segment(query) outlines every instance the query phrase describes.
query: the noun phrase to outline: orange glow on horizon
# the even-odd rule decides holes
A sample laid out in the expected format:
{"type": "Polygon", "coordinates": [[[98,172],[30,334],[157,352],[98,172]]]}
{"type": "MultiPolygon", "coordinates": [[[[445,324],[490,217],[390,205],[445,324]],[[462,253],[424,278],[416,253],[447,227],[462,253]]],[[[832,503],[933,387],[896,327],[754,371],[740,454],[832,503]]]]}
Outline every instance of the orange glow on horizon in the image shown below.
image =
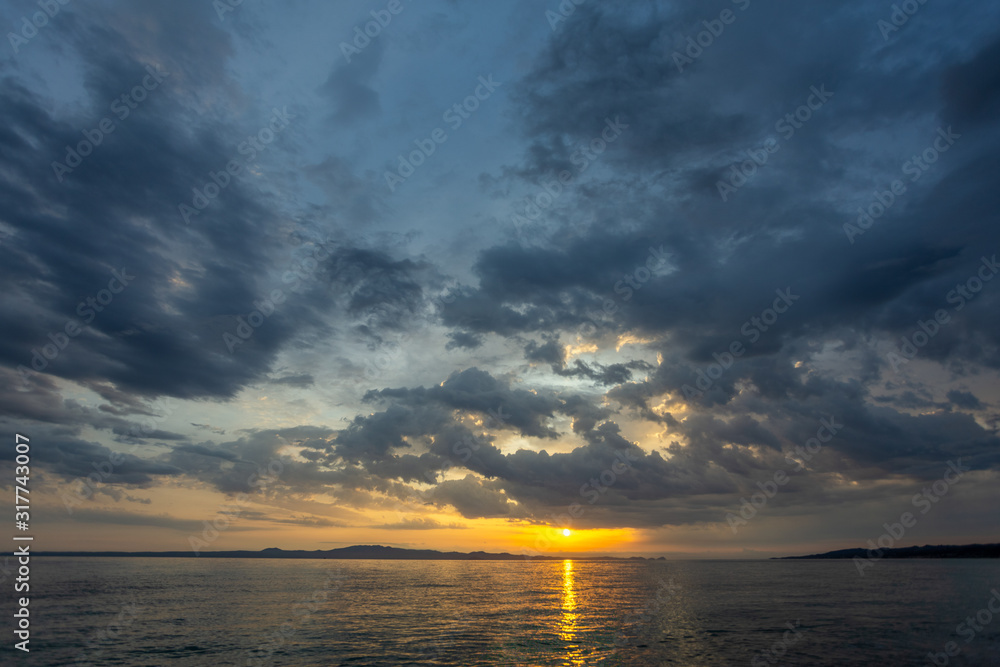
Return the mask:
{"type": "Polygon", "coordinates": [[[573,529],[550,526],[526,526],[513,540],[517,550],[541,555],[562,553],[611,552],[622,549],[633,542],[635,538],[632,529],[573,529]]]}

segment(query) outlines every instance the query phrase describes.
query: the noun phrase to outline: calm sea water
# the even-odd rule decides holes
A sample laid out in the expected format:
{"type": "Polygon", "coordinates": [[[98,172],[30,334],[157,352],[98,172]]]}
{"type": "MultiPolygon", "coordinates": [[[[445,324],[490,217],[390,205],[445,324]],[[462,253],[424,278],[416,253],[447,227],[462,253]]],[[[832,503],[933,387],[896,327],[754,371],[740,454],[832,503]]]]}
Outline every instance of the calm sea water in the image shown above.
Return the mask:
{"type": "MultiPolygon", "coordinates": [[[[31,665],[680,665],[931,665],[926,654],[941,652],[950,640],[962,650],[948,665],[1000,665],[1000,614],[975,632],[956,628],[963,620],[986,608],[994,588],[1000,589],[1000,564],[996,561],[879,561],[860,578],[850,561],[461,562],[204,559],[37,559],[32,560],[32,636],[30,656],[11,649],[10,623],[5,623],[1,662],[31,665]]],[[[10,598],[5,591],[3,616],[9,620],[10,598]]]]}

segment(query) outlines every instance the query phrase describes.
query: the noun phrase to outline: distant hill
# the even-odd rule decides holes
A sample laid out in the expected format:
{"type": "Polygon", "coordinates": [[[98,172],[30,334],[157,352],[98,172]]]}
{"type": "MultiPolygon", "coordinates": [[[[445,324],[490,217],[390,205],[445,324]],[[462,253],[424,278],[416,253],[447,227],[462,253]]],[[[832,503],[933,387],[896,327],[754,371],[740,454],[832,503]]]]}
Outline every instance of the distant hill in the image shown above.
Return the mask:
{"type": "MultiPolygon", "coordinates": [[[[1000,558],[1000,544],[975,544],[971,545],[930,545],[880,550],[881,558],[911,559],[916,558],[932,559],[951,558],[1000,558]]],[[[853,548],[812,555],[783,557],[777,559],[849,559],[855,557],[867,558],[869,549],[853,548]]]]}
{"type": "MultiPolygon", "coordinates": [[[[481,551],[468,553],[405,549],[386,546],[370,545],[356,545],[348,547],[328,550],[285,550],[273,547],[257,551],[203,551],[196,555],[193,551],[146,552],[124,552],[120,551],[102,552],[73,551],[63,552],[40,552],[37,556],[84,557],[159,557],[182,558],[190,557],[211,558],[267,558],[290,559],[375,559],[398,560],[566,560],[561,556],[529,556],[506,553],[489,553],[481,551]]],[[[595,557],[573,558],[575,560],[648,560],[641,557],[620,558],[606,557],[595,557]]]]}

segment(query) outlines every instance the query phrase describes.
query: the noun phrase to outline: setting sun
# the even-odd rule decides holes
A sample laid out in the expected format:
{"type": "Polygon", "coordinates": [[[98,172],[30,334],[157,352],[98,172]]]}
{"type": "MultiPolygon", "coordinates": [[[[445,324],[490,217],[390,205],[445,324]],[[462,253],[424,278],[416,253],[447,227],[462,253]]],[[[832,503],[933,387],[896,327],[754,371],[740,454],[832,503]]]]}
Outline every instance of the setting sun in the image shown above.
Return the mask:
{"type": "Polygon", "coordinates": [[[571,535],[571,531],[568,529],[563,529],[562,532],[563,536],[568,537],[571,535]]]}

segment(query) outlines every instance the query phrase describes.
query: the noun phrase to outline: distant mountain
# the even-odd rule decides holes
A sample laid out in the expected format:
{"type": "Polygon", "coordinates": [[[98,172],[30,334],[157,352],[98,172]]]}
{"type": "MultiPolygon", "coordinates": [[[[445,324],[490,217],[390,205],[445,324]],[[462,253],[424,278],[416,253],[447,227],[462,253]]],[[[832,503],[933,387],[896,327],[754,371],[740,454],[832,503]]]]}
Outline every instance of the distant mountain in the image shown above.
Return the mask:
{"type": "MultiPolygon", "coordinates": [[[[41,552],[38,556],[84,557],[166,557],[179,558],[190,557],[213,558],[270,558],[293,559],[375,559],[398,560],[566,560],[563,556],[528,556],[505,553],[489,553],[481,551],[468,553],[405,549],[386,546],[370,545],[356,545],[338,549],[309,551],[301,550],[285,550],[273,547],[257,551],[203,551],[197,554],[192,551],[148,552],[90,552],[82,551],[60,552],[41,552]]],[[[576,560],[648,560],[641,557],[620,558],[604,556],[596,557],[572,558],[576,560]]]]}
{"type": "MultiPolygon", "coordinates": [[[[923,558],[927,559],[954,558],[1000,558],[1000,544],[972,545],[931,545],[879,550],[882,558],[923,558]]],[[[869,550],[862,548],[853,548],[812,555],[783,557],[777,559],[849,559],[857,556],[863,558],[869,558],[869,550]]]]}

